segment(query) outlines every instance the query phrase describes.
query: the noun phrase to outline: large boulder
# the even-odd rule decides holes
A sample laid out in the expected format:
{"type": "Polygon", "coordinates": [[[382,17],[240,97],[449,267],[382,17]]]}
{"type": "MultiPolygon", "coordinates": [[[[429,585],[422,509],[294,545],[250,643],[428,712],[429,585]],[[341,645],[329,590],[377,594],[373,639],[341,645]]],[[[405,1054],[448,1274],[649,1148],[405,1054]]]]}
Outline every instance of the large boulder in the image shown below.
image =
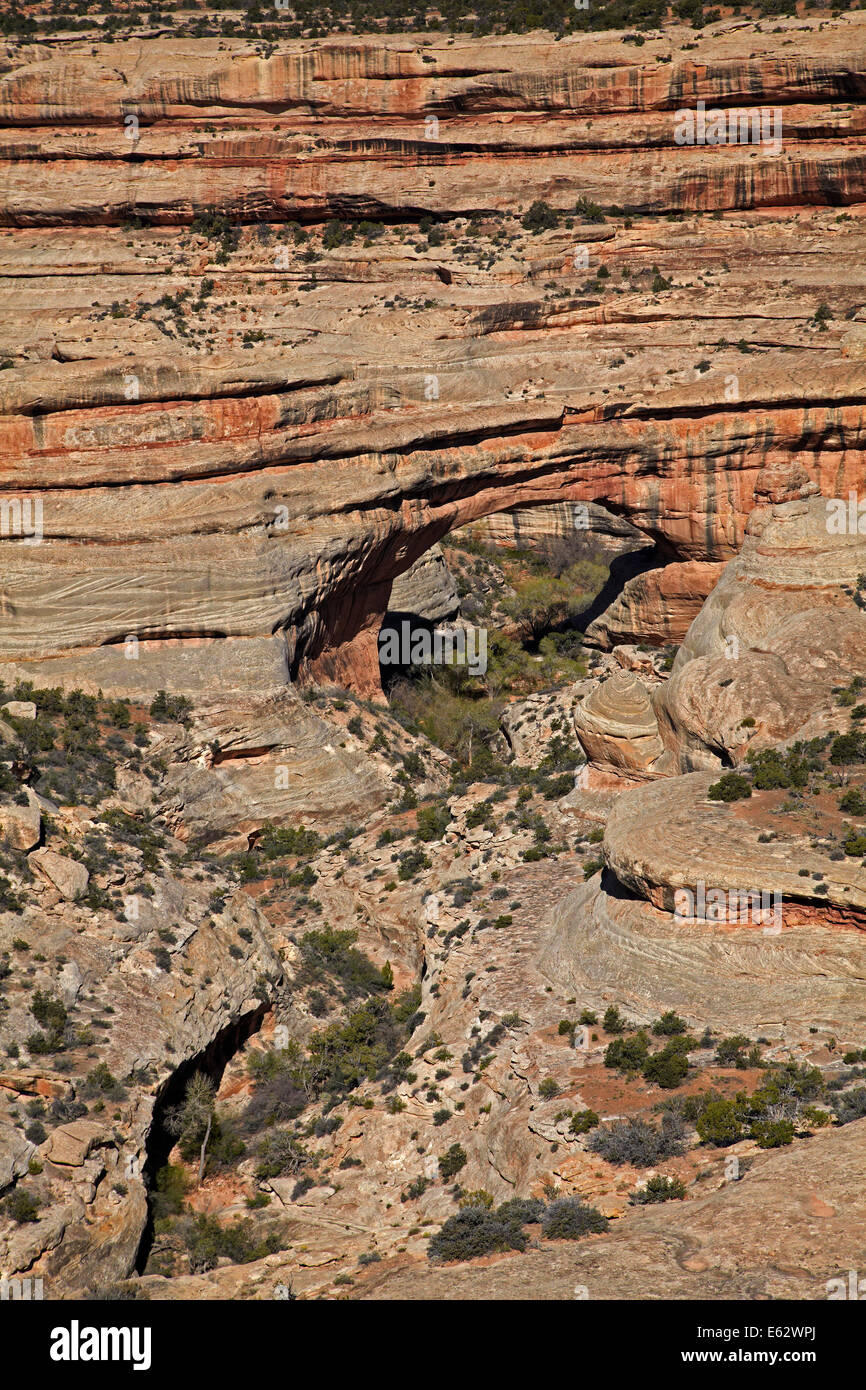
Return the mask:
{"type": "Polygon", "coordinates": [[[633,671],[622,669],[615,672],[587,695],[574,711],[575,730],[588,758],[594,763],[628,771],[649,772],[664,752],[656,718],[648,691],[633,671]]]}
{"type": "Polygon", "coordinates": [[[62,898],[71,901],[83,895],[87,888],[90,876],[84,865],[77,861],[50,849],[44,848],[33,852],[29,857],[29,863],[35,869],[59,892],[62,898]]]}
{"type": "Polygon", "coordinates": [[[38,845],[41,833],[41,813],[35,796],[27,788],[25,804],[19,804],[5,796],[0,801],[0,838],[14,849],[26,852],[38,845]]]}

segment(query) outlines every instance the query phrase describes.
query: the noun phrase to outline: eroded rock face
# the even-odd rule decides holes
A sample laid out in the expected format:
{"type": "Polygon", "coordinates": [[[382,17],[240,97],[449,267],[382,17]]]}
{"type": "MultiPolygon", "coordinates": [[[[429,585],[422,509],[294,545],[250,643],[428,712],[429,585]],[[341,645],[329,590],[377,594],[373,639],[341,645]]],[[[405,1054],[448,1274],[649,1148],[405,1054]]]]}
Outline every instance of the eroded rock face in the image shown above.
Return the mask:
{"type": "Polygon", "coordinates": [[[307,707],[294,691],[278,690],[262,698],[235,699],[230,702],[201,702],[188,730],[165,729],[158,747],[170,760],[164,792],[164,811],[176,834],[195,841],[207,839],[223,850],[245,848],[266,822],[281,823],[298,819],[329,831],[342,826],[384,802],[388,786],[378,778],[376,764],[365,758],[360,740],[334,729],[307,707]]]}
{"type": "Polygon", "coordinates": [[[683,770],[718,767],[725,761],[741,761],[748,749],[758,749],[783,741],[809,738],[839,727],[839,710],[832,691],[863,672],[866,649],[866,612],[854,601],[858,577],[866,571],[866,533],[832,530],[832,499],[814,498],[756,510],[750,519],[741,554],[725,568],[718,583],[689,630],[676,657],[670,680],[653,698],[671,767],[683,770]]]}
{"type": "Polygon", "coordinates": [[[622,669],[616,671],[593,690],[574,709],[574,726],[588,759],[595,763],[629,771],[650,772],[664,751],[648,689],[632,670],[622,669]]]}
{"type": "Polygon", "coordinates": [[[827,924],[866,928],[866,875],[857,857],[834,856],[816,841],[814,832],[785,827],[766,833],[780,799],[777,793],[757,792],[734,812],[729,805],[706,797],[713,775],[696,772],[623,793],[618,798],[605,828],[605,858],[621,883],[668,912],[679,912],[683,917],[710,918],[717,902],[719,922],[738,921],[747,906],[746,918],[769,928],[808,924],[820,918],[827,924]],[[694,900],[698,884],[703,884],[702,912],[694,907],[687,915],[680,890],[688,890],[694,900]],[[763,892],[766,905],[766,924],[752,901],[740,903],[740,893],[759,901],[763,892]],[[727,906],[710,896],[715,888],[729,895],[727,906]],[[770,909],[775,901],[779,905],[777,925],[770,909]]]}
{"type": "MultiPolygon", "coordinates": [[[[862,478],[864,361],[850,346],[862,244],[836,208],[864,196],[864,167],[855,118],[838,101],[862,80],[862,21],[846,15],[843,45],[832,23],[804,39],[793,25],[790,51],[737,27],[706,41],[672,61],[668,34],[637,49],[611,37],[432,40],[422,55],[404,38],[285,44],[265,58],[241,40],[10,46],[1,88],[0,273],[0,435],[4,459],[0,495],[14,524],[3,526],[1,663],[11,677],[27,673],[46,683],[93,681],[107,692],[263,690],[304,671],[371,691],[377,679],[375,638],[394,583],[446,532],[507,508],[607,503],[680,564],[714,565],[735,554],[755,501],[794,498],[811,482],[842,493],[862,478]],[[675,113],[683,102],[732,103],[757,92],[784,112],[785,153],[676,144],[675,113]],[[280,224],[336,216],[394,221],[382,236],[305,254],[280,224]],[[578,182],[599,204],[631,205],[634,215],[528,233],[519,214],[536,197],[572,213],[578,182]],[[477,263],[450,231],[442,243],[409,242],[399,219],[478,215],[487,242],[477,263]],[[210,208],[237,224],[235,251],[187,230],[195,212],[210,208]],[[694,211],[728,209],[708,238],[694,211]],[[812,316],[823,298],[837,315],[819,336],[812,316]],[[746,355],[730,345],[730,323],[761,350],[746,355]],[[141,120],[134,150],[124,132],[130,110],[141,120]],[[690,215],[678,224],[643,215],[674,210],[690,215]],[[767,208],[797,208],[797,218],[776,222],[767,208]],[[129,658],[130,637],[149,660],[129,658]]],[[[649,582],[624,603],[658,624],[667,598],[673,611],[655,637],[673,641],[697,598],[697,571],[656,597],[649,582]]],[[[622,640],[632,619],[621,612],[609,640],[622,640]]]]}
{"type": "MultiPolygon", "coordinates": [[[[562,900],[542,957],[543,969],[558,986],[600,1005],[615,997],[631,1016],[644,1022],[671,1008],[698,1030],[709,1018],[725,1034],[742,1033],[791,1040],[808,1036],[808,1029],[837,1019],[841,1032],[859,1029],[866,962],[866,937],[862,930],[829,931],[824,921],[784,928],[779,934],[756,923],[734,926],[698,921],[677,923],[672,914],[597,878],[562,900]]],[[[720,863],[713,861],[712,873],[720,875],[720,863]]],[[[705,845],[704,854],[709,861],[712,847],[705,845]]],[[[658,823],[648,828],[658,836],[658,823]]],[[[660,851],[651,862],[664,858],[660,851]]]]}
{"type": "Polygon", "coordinates": [[[90,876],[84,865],[51,849],[42,849],[33,852],[29,857],[29,863],[53,885],[64,899],[73,900],[85,893],[90,876]]]}
{"type": "Polygon", "coordinates": [[[681,642],[724,567],[718,562],[687,561],[672,563],[628,579],[613,604],[587,627],[587,641],[609,650],[618,644],[638,642],[655,647],[681,642]]]}
{"type": "Polygon", "coordinates": [[[0,805],[0,838],[15,849],[26,851],[32,850],[39,843],[41,832],[41,812],[35,796],[28,790],[23,794],[23,805],[4,797],[0,805]]]}
{"type": "Polygon", "coordinates": [[[418,559],[410,569],[396,579],[391,589],[390,602],[391,611],[416,615],[432,622],[437,622],[455,617],[459,609],[459,598],[456,587],[440,547],[435,545],[418,559]]]}
{"type": "Polygon", "coordinates": [[[597,503],[570,503],[562,502],[490,514],[471,526],[469,534],[492,545],[516,549],[549,547],[552,542],[584,540],[595,550],[613,555],[646,547],[651,544],[650,540],[624,518],[616,516],[597,503]]]}
{"type": "MultiPolygon", "coordinates": [[[[148,1215],[143,1170],[158,1086],[169,1078],[177,1059],[201,1056],[222,1034],[263,1011],[267,994],[284,975],[284,967],[262,931],[266,921],[246,894],[233,891],[217,909],[208,899],[213,887],[178,870],[171,878],[158,878],[147,895],[128,879],[125,914],[114,920],[79,904],[56,905],[37,887],[31,894],[23,915],[0,914],[0,947],[8,953],[12,936],[24,934],[40,945],[33,985],[50,993],[55,989],[56,956],[62,955],[78,974],[78,1022],[109,1015],[112,1021],[101,1059],[116,1078],[128,1078],[125,1097],[94,1114],[57,1125],[37,1149],[12,1124],[0,1123],[0,1186],[5,1191],[33,1158],[42,1165],[30,1184],[42,1203],[38,1220],[18,1227],[7,1221],[0,1237],[2,1268],[45,1275],[46,1296],[68,1296],[127,1277],[132,1271],[148,1215]],[[175,928],[159,961],[159,929],[175,928]]],[[[0,1074],[0,1109],[28,1094],[68,1104],[80,1093],[87,1062],[80,1058],[70,1078],[47,1056],[38,1072],[32,1068],[0,1074]]],[[[3,1038],[23,1047],[34,1028],[30,993],[12,991],[6,984],[3,1038]]]]}

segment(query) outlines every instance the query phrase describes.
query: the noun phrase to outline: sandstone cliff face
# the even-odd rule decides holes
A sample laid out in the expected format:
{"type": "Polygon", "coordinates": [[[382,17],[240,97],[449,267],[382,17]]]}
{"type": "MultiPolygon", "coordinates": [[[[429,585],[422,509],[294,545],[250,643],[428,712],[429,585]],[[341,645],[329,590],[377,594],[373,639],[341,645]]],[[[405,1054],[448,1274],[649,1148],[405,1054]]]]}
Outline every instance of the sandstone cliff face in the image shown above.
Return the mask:
{"type": "MultiPolygon", "coordinates": [[[[509,507],[605,503],[681,564],[712,567],[736,553],[754,502],[796,497],[810,481],[836,496],[863,480],[863,358],[850,348],[863,241],[838,207],[863,196],[859,116],[844,103],[864,86],[864,27],[856,18],[805,36],[791,26],[791,51],[735,28],[692,52],[672,51],[687,35],[651,39],[641,50],[599,34],[572,41],[435,39],[420,52],[404,39],[285,45],[265,58],[238,41],[41,46],[7,50],[0,90],[2,185],[0,204],[0,478],[2,571],[0,661],[53,682],[95,674],[104,690],[129,688],[126,637],[150,645],[133,675],[141,690],[261,691],[305,671],[376,689],[375,635],[394,583],[445,532],[509,507]],[[676,145],[675,112],[697,101],[780,107],[784,150],[676,145]],[[399,226],[337,246],[297,242],[279,226],[286,219],[417,218],[443,219],[444,240],[405,235],[399,226]],[[578,197],[637,210],[599,224],[573,216],[537,236],[520,227],[519,214],[537,196],[568,213],[578,197]],[[227,217],[238,233],[227,247],[188,228],[205,207],[227,217]],[[700,222],[699,211],[723,211],[721,221],[700,222]]],[[[627,639],[646,617],[659,640],[675,640],[714,577],[711,567],[628,593],[602,640],[627,639]]]]}
{"type": "Polygon", "coordinates": [[[459,598],[456,587],[440,547],[436,545],[422,555],[408,571],[398,577],[391,588],[390,605],[392,611],[409,613],[436,622],[455,617],[459,609],[459,598]]]}

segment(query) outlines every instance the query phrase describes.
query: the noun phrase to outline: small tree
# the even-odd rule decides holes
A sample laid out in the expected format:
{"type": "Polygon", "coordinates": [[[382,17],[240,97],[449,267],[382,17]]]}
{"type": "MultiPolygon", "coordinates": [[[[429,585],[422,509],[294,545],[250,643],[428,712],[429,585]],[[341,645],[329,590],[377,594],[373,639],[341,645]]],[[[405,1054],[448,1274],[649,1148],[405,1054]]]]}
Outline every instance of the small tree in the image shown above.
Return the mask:
{"type": "Polygon", "coordinates": [[[178,1137],[182,1155],[186,1158],[199,1149],[199,1164],[197,1182],[201,1183],[204,1175],[208,1145],[213,1127],[215,1103],[213,1085],[201,1072],[193,1076],[188,1084],[183,1104],[172,1108],[167,1117],[166,1126],[169,1132],[178,1137]]]}

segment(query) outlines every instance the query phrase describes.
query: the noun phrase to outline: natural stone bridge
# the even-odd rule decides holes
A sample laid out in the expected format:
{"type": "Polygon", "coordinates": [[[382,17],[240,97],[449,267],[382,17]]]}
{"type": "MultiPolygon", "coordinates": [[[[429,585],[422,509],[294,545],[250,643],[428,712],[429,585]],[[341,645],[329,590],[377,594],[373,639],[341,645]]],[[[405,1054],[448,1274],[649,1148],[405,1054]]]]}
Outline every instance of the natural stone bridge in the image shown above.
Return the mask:
{"type": "Polygon", "coordinates": [[[792,498],[809,486],[838,497],[863,484],[865,378],[860,314],[862,235],[839,205],[864,198],[863,155],[842,100],[866,84],[866,27],[853,17],[843,55],[836,34],[810,33],[809,50],[782,60],[755,51],[756,35],[728,33],[708,64],[699,50],[660,68],[669,37],[636,50],[601,34],[559,44],[529,40],[431,42],[423,56],[391,37],[374,46],[334,40],[303,61],[292,50],[263,59],[238,41],[177,54],[161,42],[11,53],[0,87],[0,165],[0,499],[41,501],[41,544],[4,512],[0,549],[0,669],[113,690],[262,688],[309,671],[370,691],[378,684],[375,637],[394,580],[447,531],[496,511],[553,502],[596,500],[645,531],[669,563],[664,602],[686,589],[697,603],[739,545],[754,502],[792,498]],[[675,145],[674,109],[697,98],[729,105],[769,101],[784,107],[785,153],[675,145]],[[334,216],[383,218],[389,226],[330,246],[280,225],[334,216]],[[234,219],[228,245],[188,230],[194,212],[208,206],[234,219]],[[561,209],[558,226],[532,233],[519,216],[534,197],[561,209]],[[631,206],[630,215],[575,215],[576,196],[631,206]],[[415,224],[425,213],[445,230],[426,241],[415,224]],[[424,117],[438,112],[438,141],[423,142],[424,117]],[[141,116],[137,142],[123,135],[128,113],[141,116]],[[726,212],[720,221],[686,215],[710,207],[726,212]]]}

